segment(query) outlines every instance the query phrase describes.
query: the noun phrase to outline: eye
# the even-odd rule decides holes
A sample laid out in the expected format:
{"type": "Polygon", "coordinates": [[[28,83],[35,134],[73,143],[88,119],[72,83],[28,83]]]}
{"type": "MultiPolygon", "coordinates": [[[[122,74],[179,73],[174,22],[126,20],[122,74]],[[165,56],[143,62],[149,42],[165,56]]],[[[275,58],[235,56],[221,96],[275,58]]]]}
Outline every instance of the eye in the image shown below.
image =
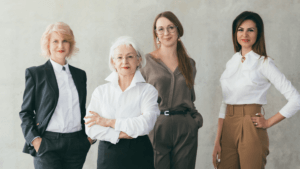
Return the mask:
{"type": "Polygon", "coordinates": [[[250,29],[247,31],[251,32],[254,32],[254,29],[250,29]]]}
{"type": "Polygon", "coordinates": [[[59,41],[55,40],[54,39],[53,43],[57,43],[59,41]]]}
{"type": "Polygon", "coordinates": [[[63,40],[64,43],[69,41],[67,41],[67,40],[63,40]]]}
{"type": "Polygon", "coordinates": [[[238,31],[243,31],[243,28],[239,28],[238,31]]]}
{"type": "Polygon", "coordinates": [[[128,58],[133,58],[133,56],[128,56],[128,58]]]}
{"type": "Polygon", "coordinates": [[[162,31],[163,29],[164,28],[159,28],[158,31],[162,31]]]}
{"type": "Polygon", "coordinates": [[[171,30],[175,28],[175,26],[169,26],[169,30],[170,28],[171,30]]]}

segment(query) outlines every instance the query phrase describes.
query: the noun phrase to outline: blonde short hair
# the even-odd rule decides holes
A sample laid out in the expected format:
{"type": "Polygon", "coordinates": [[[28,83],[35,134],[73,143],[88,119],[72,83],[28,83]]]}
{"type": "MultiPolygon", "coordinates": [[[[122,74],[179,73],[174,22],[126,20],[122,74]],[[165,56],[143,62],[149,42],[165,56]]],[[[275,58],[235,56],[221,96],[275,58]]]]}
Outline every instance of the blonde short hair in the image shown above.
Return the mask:
{"type": "Polygon", "coordinates": [[[132,37],[126,36],[121,36],[114,42],[110,49],[109,60],[109,67],[111,71],[116,71],[112,62],[112,60],[114,56],[114,50],[118,47],[122,45],[126,45],[127,47],[129,46],[133,47],[137,54],[137,59],[141,58],[141,61],[138,67],[138,68],[142,68],[146,63],[146,60],[139,47],[136,42],[132,37]]]}
{"type": "Polygon", "coordinates": [[[41,40],[41,45],[42,55],[46,57],[50,57],[51,53],[50,54],[49,45],[50,41],[51,33],[55,32],[66,39],[70,44],[70,51],[68,56],[66,57],[69,58],[77,52],[78,52],[78,48],[76,47],[75,46],[76,42],[74,37],[73,32],[70,27],[65,23],[61,22],[57,22],[53,24],[51,24],[47,27],[45,32],[43,34],[41,40]]]}

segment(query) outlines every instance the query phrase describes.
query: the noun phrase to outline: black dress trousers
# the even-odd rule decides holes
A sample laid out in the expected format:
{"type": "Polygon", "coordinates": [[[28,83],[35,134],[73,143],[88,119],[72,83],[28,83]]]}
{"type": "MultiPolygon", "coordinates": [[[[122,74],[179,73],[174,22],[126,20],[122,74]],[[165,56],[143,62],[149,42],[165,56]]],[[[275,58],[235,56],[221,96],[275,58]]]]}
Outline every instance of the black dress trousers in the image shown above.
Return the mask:
{"type": "Polygon", "coordinates": [[[154,169],[153,149],[150,141],[148,136],[140,136],[135,139],[120,139],[117,144],[113,144],[109,142],[104,141],[100,141],[98,149],[97,169],[150,169],[154,169]]]}

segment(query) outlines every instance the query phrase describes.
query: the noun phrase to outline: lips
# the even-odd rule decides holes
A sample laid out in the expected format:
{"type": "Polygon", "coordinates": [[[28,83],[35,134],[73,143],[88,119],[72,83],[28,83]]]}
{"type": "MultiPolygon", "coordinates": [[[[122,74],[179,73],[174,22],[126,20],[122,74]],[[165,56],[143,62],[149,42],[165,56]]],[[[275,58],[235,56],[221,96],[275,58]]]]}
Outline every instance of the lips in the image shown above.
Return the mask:
{"type": "Polygon", "coordinates": [[[129,69],[129,67],[121,67],[124,69],[129,69]]]}
{"type": "Polygon", "coordinates": [[[249,42],[249,40],[247,39],[242,39],[242,42],[249,42]]]}
{"type": "Polygon", "coordinates": [[[63,50],[58,50],[59,53],[63,53],[65,51],[63,50]]]}

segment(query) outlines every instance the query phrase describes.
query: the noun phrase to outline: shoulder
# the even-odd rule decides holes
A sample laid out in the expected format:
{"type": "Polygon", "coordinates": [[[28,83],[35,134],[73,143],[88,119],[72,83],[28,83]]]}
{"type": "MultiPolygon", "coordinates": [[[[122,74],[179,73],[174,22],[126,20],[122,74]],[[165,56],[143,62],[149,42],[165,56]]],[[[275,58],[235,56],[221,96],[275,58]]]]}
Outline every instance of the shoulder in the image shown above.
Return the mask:
{"type": "Polygon", "coordinates": [[[190,61],[191,65],[195,67],[196,63],[194,59],[190,57],[190,61]]]}
{"type": "Polygon", "coordinates": [[[26,68],[25,72],[28,73],[30,73],[32,75],[36,75],[44,73],[43,69],[44,70],[45,69],[47,62],[46,63],[46,64],[41,65],[37,66],[33,66],[28,68],[26,68]]]}
{"type": "Polygon", "coordinates": [[[144,93],[147,94],[154,94],[158,95],[158,92],[154,86],[150,84],[145,82],[146,83],[140,83],[140,85],[142,85],[144,93]]]}
{"type": "Polygon", "coordinates": [[[75,71],[78,72],[85,74],[86,74],[85,71],[79,68],[75,67],[71,65],[69,65],[69,69],[70,68],[75,71]]]}

